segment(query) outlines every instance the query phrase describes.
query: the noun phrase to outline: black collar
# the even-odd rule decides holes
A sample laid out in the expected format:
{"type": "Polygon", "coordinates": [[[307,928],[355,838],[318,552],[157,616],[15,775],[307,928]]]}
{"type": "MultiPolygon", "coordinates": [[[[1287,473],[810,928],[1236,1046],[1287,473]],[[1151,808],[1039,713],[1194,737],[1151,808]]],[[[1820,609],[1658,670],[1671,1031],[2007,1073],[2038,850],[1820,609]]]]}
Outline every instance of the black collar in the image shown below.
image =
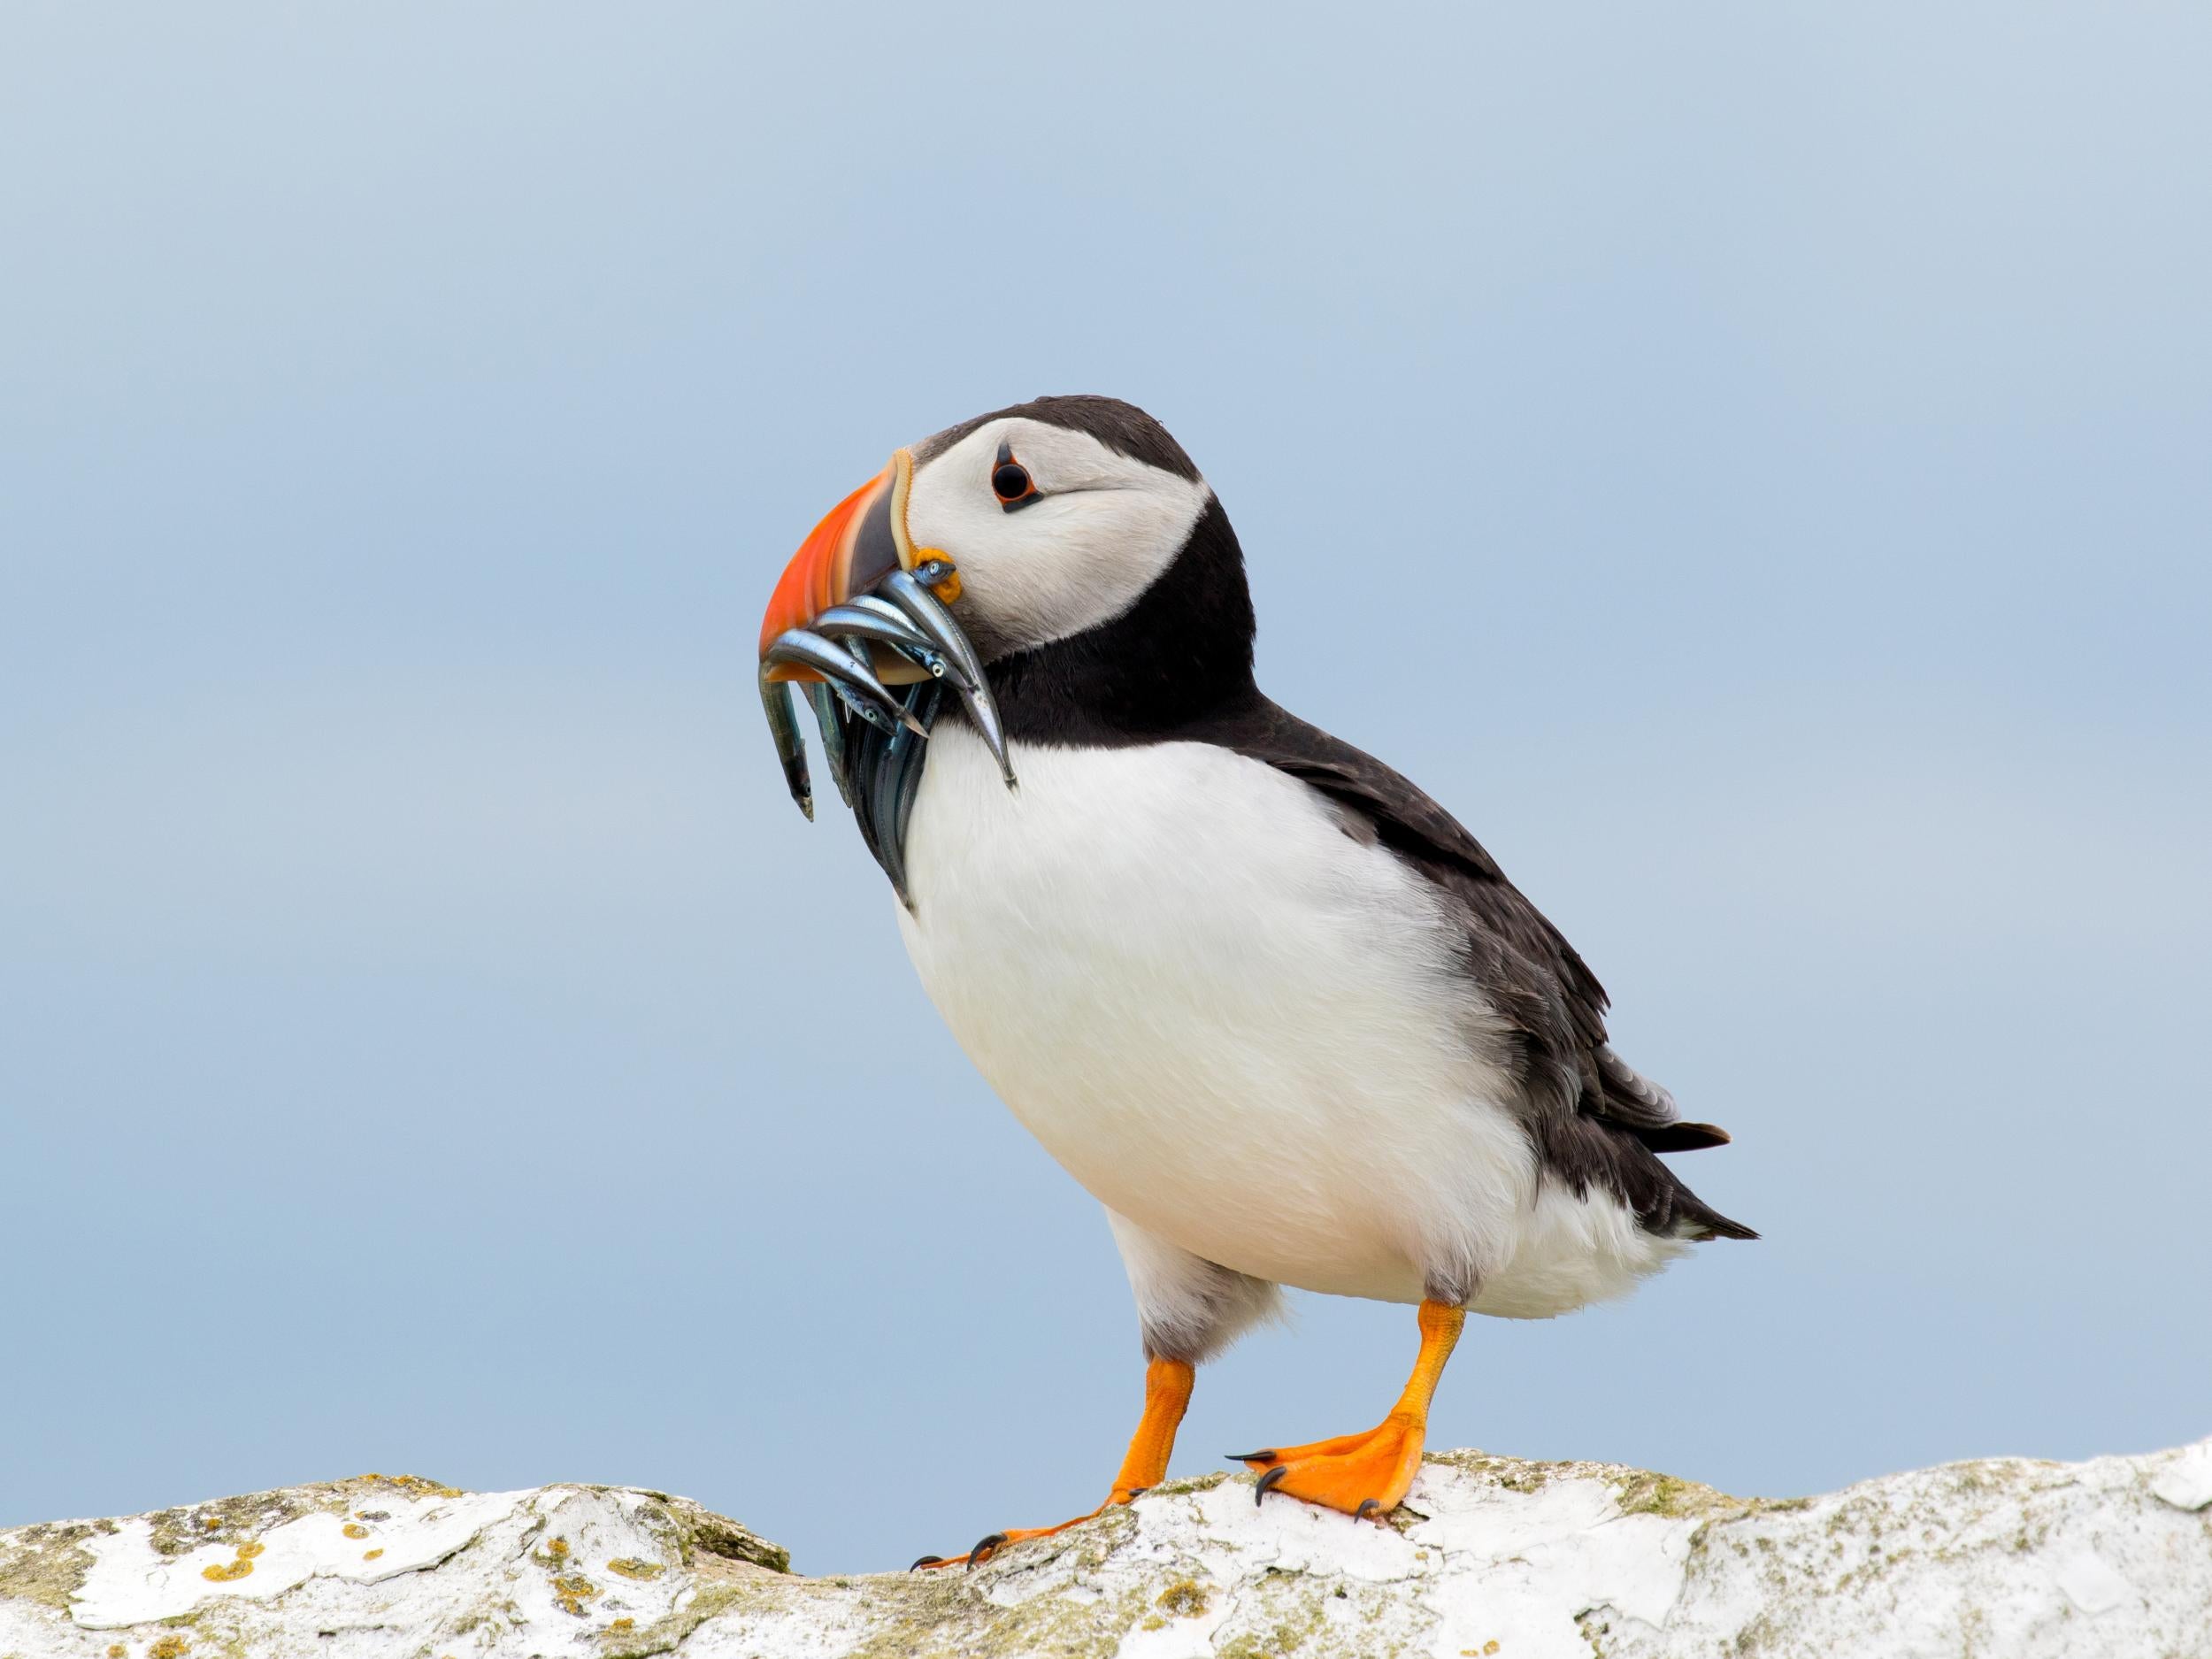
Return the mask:
{"type": "Polygon", "coordinates": [[[1181,728],[1207,724],[1261,697],[1253,678],[1254,615],[1240,544],[1218,500],[1211,498],[1176,558],[1127,612],[1080,634],[1004,657],[988,665],[988,676],[1010,739],[1054,746],[1123,746],[1171,739],[1181,728]]]}

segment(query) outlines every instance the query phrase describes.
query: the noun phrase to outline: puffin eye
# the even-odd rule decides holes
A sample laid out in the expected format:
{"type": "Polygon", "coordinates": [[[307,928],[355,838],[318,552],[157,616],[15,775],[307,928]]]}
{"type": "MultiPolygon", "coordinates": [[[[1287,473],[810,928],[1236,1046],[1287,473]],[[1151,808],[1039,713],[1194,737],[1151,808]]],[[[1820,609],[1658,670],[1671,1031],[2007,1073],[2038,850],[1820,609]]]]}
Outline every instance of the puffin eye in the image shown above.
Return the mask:
{"type": "Polygon", "coordinates": [[[1014,458],[1009,443],[1002,442],[991,479],[992,487],[1004,511],[1010,512],[1040,498],[1033,480],[1026,468],[1014,458]]]}

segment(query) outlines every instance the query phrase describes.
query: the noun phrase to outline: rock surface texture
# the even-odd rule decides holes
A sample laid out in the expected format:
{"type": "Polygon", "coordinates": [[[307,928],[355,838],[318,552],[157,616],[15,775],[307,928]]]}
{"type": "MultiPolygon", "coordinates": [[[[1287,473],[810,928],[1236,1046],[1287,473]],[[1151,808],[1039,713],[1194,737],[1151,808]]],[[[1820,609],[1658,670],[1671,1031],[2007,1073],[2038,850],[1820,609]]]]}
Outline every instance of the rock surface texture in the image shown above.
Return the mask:
{"type": "Polygon", "coordinates": [[[1122,1656],[1436,1655],[1460,1659],[1630,1659],[1648,1655],[1972,1655],[1981,1659],[2208,1659],[2212,1655],[2212,1440],[2171,1452],[2068,1465],[2010,1460],[1962,1463],[1879,1479],[1816,1499],[1740,1500],[1667,1477],[1606,1465],[1533,1463],[1469,1453],[1433,1455],[1391,1524],[1358,1523],[1276,1497],[1256,1508],[1248,1477],[1176,1483],[1070,1533],[1015,1548],[974,1572],[808,1578],[790,1573],[785,1553],[738,1524],[661,1493],[578,1486],[478,1495],[414,1478],[369,1476],[114,1520],[62,1523],[0,1532],[0,1655],[31,1659],[355,1659],[680,1654],[692,1659],[1029,1655],[1122,1656]]]}

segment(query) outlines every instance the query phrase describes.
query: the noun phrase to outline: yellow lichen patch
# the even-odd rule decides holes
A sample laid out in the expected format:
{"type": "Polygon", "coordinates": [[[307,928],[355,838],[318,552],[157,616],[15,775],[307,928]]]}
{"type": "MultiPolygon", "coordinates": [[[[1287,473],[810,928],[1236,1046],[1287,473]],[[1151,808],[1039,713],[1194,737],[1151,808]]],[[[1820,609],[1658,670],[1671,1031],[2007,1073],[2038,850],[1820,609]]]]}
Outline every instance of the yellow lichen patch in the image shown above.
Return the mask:
{"type": "Polygon", "coordinates": [[[606,1564],[607,1570],[625,1578],[635,1580],[650,1580],[661,1577],[667,1570],[664,1564],[635,1558],[619,1558],[610,1560],[606,1564]]]}
{"type": "Polygon", "coordinates": [[[628,1617],[622,1617],[611,1621],[607,1628],[611,1631],[627,1631],[634,1627],[634,1619],[628,1617]]]}
{"type": "Polygon", "coordinates": [[[209,1531],[219,1530],[222,1524],[219,1516],[207,1515],[201,1517],[201,1524],[204,1529],[209,1531]]]}
{"type": "Polygon", "coordinates": [[[250,1575],[255,1570],[251,1559],[239,1559],[228,1563],[211,1563],[203,1568],[202,1576],[210,1581],[221,1582],[236,1580],[250,1575]]]}
{"type": "Polygon", "coordinates": [[[427,1478],[411,1475],[390,1475],[371,1472],[354,1477],[340,1484],[349,1486],[357,1486],[372,1483],[384,1487],[394,1488],[418,1497],[433,1495],[449,1498],[465,1495],[463,1490],[427,1478]]]}
{"type": "Polygon", "coordinates": [[[364,1552],[363,1557],[364,1561],[372,1561],[380,1557],[385,1553],[383,1548],[375,1548],[364,1552]]]}
{"type": "Polygon", "coordinates": [[[106,1651],[106,1659],[127,1659],[127,1648],[121,1643],[110,1644],[106,1651]]]}
{"type": "Polygon", "coordinates": [[[265,1544],[257,1541],[250,1541],[240,1544],[236,1548],[236,1555],[242,1560],[253,1560],[265,1552],[265,1544]]]}
{"type": "Polygon", "coordinates": [[[1167,1612],[1181,1617],[1198,1617],[1208,1610],[1210,1598],[1207,1590],[1194,1580],[1186,1578],[1168,1586],[1157,1599],[1156,1605],[1167,1612]]]}
{"type": "Polygon", "coordinates": [[[552,1581],[557,1603],[565,1612],[580,1617],[585,1616],[587,1601],[597,1597],[603,1593],[598,1586],[580,1572],[555,1577],[552,1581]]]}
{"type": "Polygon", "coordinates": [[[565,1537],[557,1536],[548,1542],[545,1552],[557,1560],[565,1558],[570,1552],[570,1547],[565,1537]]]}
{"type": "Polygon", "coordinates": [[[179,1659],[189,1650],[190,1645],[188,1640],[180,1634],[173,1632],[159,1639],[148,1650],[148,1659],[179,1659]]]}
{"type": "Polygon", "coordinates": [[[357,1540],[365,1538],[370,1535],[368,1528],[357,1523],[349,1522],[342,1528],[343,1535],[350,1539],[357,1540]]]}

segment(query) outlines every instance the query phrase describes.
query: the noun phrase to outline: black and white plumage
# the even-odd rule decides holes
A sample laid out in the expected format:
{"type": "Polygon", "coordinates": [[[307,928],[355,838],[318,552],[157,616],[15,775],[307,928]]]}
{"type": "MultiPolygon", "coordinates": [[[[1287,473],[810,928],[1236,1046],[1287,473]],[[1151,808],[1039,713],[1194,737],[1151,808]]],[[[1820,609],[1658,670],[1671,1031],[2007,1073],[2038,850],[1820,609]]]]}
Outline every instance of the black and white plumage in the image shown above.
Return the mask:
{"type": "Polygon", "coordinates": [[[1273,1307],[1279,1286],[1537,1318],[1624,1293],[1700,1239],[1756,1236],[1701,1202],[1655,1155],[1723,1143],[1721,1131],[1678,1120],[1672,1099],[1610,1048],[1603,989],[1577,954],[1448,812],[1389,767],[1277,707],[1253,681],[1254,615],[1237,536],[1199,469],[1155,420],[1114,399],[1056,396],[992,412],[913,446],[902,541],[957,566],[956,615],[985,664],[1018,792],[960,699],[919,687],[933,718],[927,741],[853,725],[852,766],[865,833],[905,892],[898,924],[923,983],[956,1038],[1014,1113],[1109,1210],[1152,1354],[1202,1360],[1273,1307]],[[869,778],[896,759],[905,787],[871,795],[869,778]]]}

